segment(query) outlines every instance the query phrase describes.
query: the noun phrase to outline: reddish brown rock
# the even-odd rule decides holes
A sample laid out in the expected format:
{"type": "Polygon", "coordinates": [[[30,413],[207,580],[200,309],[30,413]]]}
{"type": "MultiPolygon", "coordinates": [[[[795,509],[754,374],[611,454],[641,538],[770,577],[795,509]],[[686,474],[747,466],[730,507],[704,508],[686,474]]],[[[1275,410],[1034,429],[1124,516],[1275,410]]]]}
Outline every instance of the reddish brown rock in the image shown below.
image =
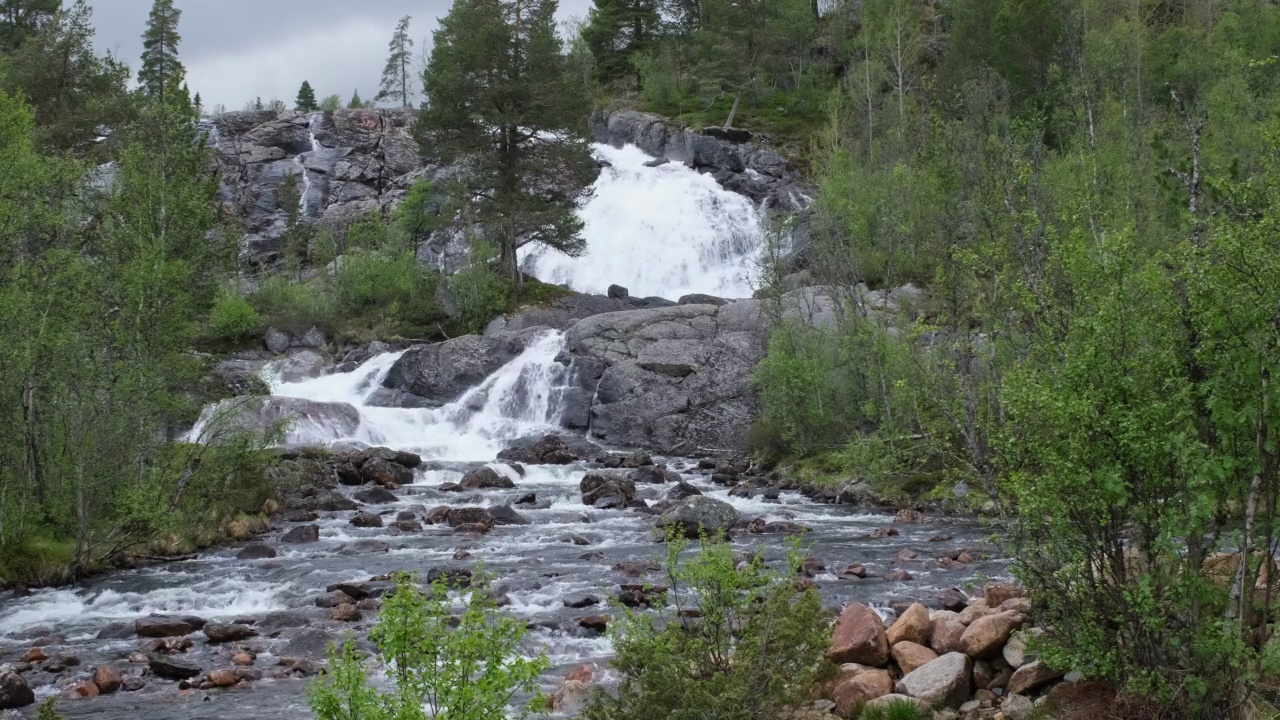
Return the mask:
{"type": "Polygon", "coordinates": [[[850,565],[842,571],[841,575],[847,577],[866,578],[867,576],[867,570],[863,565],[854,563],[850,565]]]}
{"type": "Polygon", "coordinates": [[[1026,593],[1022,589],[1015,585],[1007,583],[993,583],[987,585],[984,590],[984,598],[988,607],[997,608],[1010,599],[1024,597],[1026,593]]]}
{"type": "Polygon", "coordinates": [[[588,695],[595,675],[595,668],[591,665],[580,665],[572,670],[548,699],[548,706],[551,711],[565,713],[575,713],[583,706],[588,695]]]}
{"type": "Polygon", "coordinates": [[[1047,683],[1061,678],[1062,674],[1052,670],[1041,661],[1035,661],[1023,666],[1014,672],[1008,684],[1008,691],[1011,693],[1025,695],[1047,683]]]}
{"type": "Polygon", "coordinates": [[[232,687],[239,683],[239,678],[234,670],[224,669],[212,671],[208,675],[208,679],[214,686],[222,688],[232,687]]]}
{"type": "Polygon", "coordinates": [[[85,681],[76,684],[69,689],[69,696],[77,698],[84,698],[86,699],[99,697],[100,693],[99,688],[91,681],[85,681]]]}
{"type": "Polygon", "coordinates": [[[937,653],[925,646],[909,641],[902,641],[892,646],[892,654],[894,659],[898,664],[904,675],[909,673],[935,660],[939,657],[937,653]]]}
{"type": "Polygon", "coordinates": [[[857,717],[861,710],[867,703],[891,693],[893,689],[893,682],[887,670],[871,669],[859,673],[836,686],[831,698],[836,704],[835,711],[838,716],[850,720],[857,717]]]}
{"type": "Polygon", "coordinates": [[[910,606],[895,622],[887,632],[887,640],[891,646],[903,642],[911,642],[920,645],[928,645],[932,630],[929,611],[921,604],[917,603],[910,606]]]}
{"type": "Polygon", "coordinates": [[[329,620],[337,622],[354,622],[360,620],[362,616],[360,612],[354,604],[344,603],[333,608],[329,614],[329,620]]]}
{"type": "Polygon", "coordinates": [[[43,649],[38,647],[35,647],[28,650],[20,659],[21,662],[36,664],[42,663],[50,658],[43,649]]]}
{"type": "Polygon", "coordinates": [[[120,689],[123,683],[123,678],[121,673],[114,667],[107,665],[103,665],[95,668],[92,679],[93,683],[102,694],[110,694],[114,693],[120,689]]]}
{"type": "Polygon", "coordinates": [[[961,651],[961,639],[967,627],[957,620],[945,619],[940,618],[933,623],[932,630],[928,646],[940,655],[961,651]]]}
{"type": "Polygon", "coordinates": [[[253,665],[256,661],[256,657],[252,652],[243,651],[235,654],[232,660],[233,664],[240,667],[248,667],[253,665]]]}
{"type": "Polygon", "coordinates": [[[979,598],[974,600],[965,608],[960,613],[959,619],[963,624],[968,625],[980,618],[992,614],[996,611],[987,605],[985,599],[979,598]]]}
{"type": "Polygon", "coordinates": [[[879,667],[885,666],[889,659],[889,648],[884,623],[876,612],[866,605],[859,603],[852,603],[846,607],[837,621],[826,657],[835,663],[857,663],[879,667]]]}
{"type": "Polygon", "coordinates": [[[960,641],[961,651],[975,659],[991,659],[999,654],[1012,635],[1025,621],[1025,617],[1015,611],[986,616],[976,620],[967,627],[960,641]]]}

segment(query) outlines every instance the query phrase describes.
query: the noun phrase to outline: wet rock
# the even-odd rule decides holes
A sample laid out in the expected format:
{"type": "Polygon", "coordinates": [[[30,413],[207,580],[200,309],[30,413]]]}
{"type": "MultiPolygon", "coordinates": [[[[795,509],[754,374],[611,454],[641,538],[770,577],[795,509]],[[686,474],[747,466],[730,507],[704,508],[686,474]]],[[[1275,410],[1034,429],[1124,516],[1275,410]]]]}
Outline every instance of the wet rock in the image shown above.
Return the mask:
{"type": "Polygon", "coordinates": [[[636,498],[636,486],[633,480],[618,475],[599,472],[593,472],[585,475],[581,482],[579,487],[584,505],[595,506],[598,500],[607,497],[614,497],[621,498],[623,506],[636,498]]]}
{"type": "Polygon", "coordinates": [[[975,659],[989,659],[998,655],[1013,633],[1026,621],[1020,613],[1010,611],[982,617],[972,622],[966,629],[960,641],[962,652],[975,659]]]}
{"type": "Polygon", "coordinates": [[[427,572],[426,582],[431,583],[442,582],[449,587],[464,588],[470,587],[473,578],[473,574],[471,570],[463,568],[433,568],[427,572]]]}
{"type": "Polygon", "coordinates": [[[102,694],[111,694],[116,692],[123,686],[123,677],[119,670],[109,665],[99,665],[94,671],[92,681],[98,691],[102,694]]]}
{"type": "Polygon", "coordinates": [[[393,461],[378,457],[371,457],[360,466],[360,477],[364,482],[390,488],[413,484],[415,478],[413,471],[393,461]]]}
{"type": "Polygon", "coordinates": [[[870,533],[868,537],[872,539],[883,539],[891,537],[898,537],[900,533],[896,528],[889,527],[885,528],[878,528],[870,533]]]}
{"type": "Polygon", "coordinates": [[[928,644],[932,631],[932,624],[929,611],[922,605],[917,603],[911,605],[893,624],[887,632],[887,639],[891,646],[901,642],[907,641],[922,645],[928,644]]]}
{"type": "Polygon", "coordinates": [[[848,566],[841,572],[841,576],[864,579],[868,576],[868,572],[864,565],[855,563],[848,566]]]}
{"type": "Polygon", "coordinates": [[[658,528],[672,528],[686,537],[695,539],[703,535],[714,537],[718,535],[728,536],[740,518],[739,512],[727,503],[704,496],[695,496],[684,500],[662,514],[657,523],[658,528]]]}
{"type": "Polygon", "coordinates": [[[358,492],[354,496],[355,499],[363,503],[374,505],[380,505],[393,504],[399,501],[399,497],[397,495],[383,487],[374,487],[358,492]]]}
{"type": "Polygon", "coordinates": [[[548,707],[551,711],[564,714],[573,713],[581,709],[587,698],[595,673],[594,667],[590,665],[582,665],[573,669],[548,699],[548,707]]]}
{"type": "Polygon", "coordinates": [[[337,492],[329,492],[317,495],[314,501],[314,509],[318,511],[333,512],[356,510],[359,506],[355,501],[337,492]]]}
{"type": "Polygon", "coordinates": [[[384,379],[383,386],[390,389],[404,391],[433,402],[446,403],[456,400],[522,352],[530,341],[541,336],[542,329],[531,328],[526,330],[499,333],[489,336],[470,335],[459,337],[440,343],[412,347],[401,356],[384,379]]]}
{"type": "Polygon", "coordinates": [[[64,693],[64,697],[71,699],[89,699],[99,697],[101,693],[97,686],[91,681],[83,681],[73,685],[64,693]]]}
{"type": "Polygon", "coordinates": [[[127,622],[112,622],[105,626],[97,633],[96,638],[100,640],[115,639],[125,639],[135,636],[135,624],[127,622]]]}
{"type": "Polygon", "coordinates": [[[193,647],[194,643],[190,637],[181,637],[177,638],[172,638],[158,639],[152,642],[148,647],[148,651],[153,654],[174,654],[185,653],[193,647]]]}
{"type": "Polygon", "coordinates": [[[263,340],[264,346],[268,351],[274,354],[281,354],[288,350],[291,344],[291,339],[289,334],[273,327],[266,330],[263,340]]]}
{"type": "Polygon", "coordinates": [[[222,401],[213,410],[211,416],[218,419],[219,430],[243,430],[267,434],[286,422],[291,428],[290,433],[296,437],[314,430],[337,435],[352,435],[357,431],[360,423],[359,413],[355,407],[346,403],[331,403],[279,396],[256,396],[244,398],[234,398],[222,401]]]}
{"type": "Polygon", "coordinates": [[[163,616],[153,616],[135,621],[135,631],[137,635],[150,638],[178,637],[188,635],[195,632],[196,628],[184,619],[175,617],[163,616]]]}
{"type": "Polygon", "coordinates": [[[889,694],[893,689],[893,680],[887,671],[878,669],[866,668],[837,684],[831,696],[835,703],[835,711],[839,717],[851,720],[858,717],[863,707],[871,701],[889,694]]]}
{"type": "Polygon", "coordinates": [[[1006,720],[1028,720],[1033,714],[1035,707],[1030,699],[1023,695],[1015,694],[1008,694],[1001,704],[1000,709],[1006,720]]]}
{"type": "Polygon", "coordinates": [[[277,654],[281,658],[301,659],[318,660],[325,658],[328,646],[334,641],[327,632],[319,629],[306,629],[291,638],[277,654]]]}
{"type": "Polygon", "coordinates": [[[226,669],[221,669],[210,672],[207,676],[210,683],[219,688],[228,688],[237,685],[240,681],[234,670],[226,669]]]}
{"type": "Polygon", "coordinates": [[[193,662],[181,660],[169,655],[155,654],[150,656],[148,665],[152,673],[159,677],[172,680],[181,680],[193,678],[201,675],[203,671],[199,665],[193,662]]]}
{"type": "Polygon", "coordinates": [[[256,654],[246,651],[242,651],[235,654],[232,659],[233,664],[240,667],[245,667],[252,666],[256,660],[256,654]]]}
{"type": "Polygon", "coordinates": [[[509,506],[502,506],[492,507],[487,510],[494,521],[494,525],[515,525],[520,526],[532,524],[530,520],[517,512],[509,506]]]}
{"type": "Polygon", "coordinates": [[[703,493],[694,486],[684,481],[681,481],[666,492],[665,499],[675,502],[679,502],[688,498],[703,495],[703,493]]]}
{"type": "Polygon", "coordinates": [[[320,535],[320,528],[316,525],[303,525],[291,529],[284,534],[281,538],[281,542],[292,544],[302,544],[318,542],[320,535]]]}
{"type": "Polygon", "coordinates": [[[1024,590],[1015,585],[1004,583],[993,583],[987,585],[984,589],[984,599],[988,607],[994,608],[998,608],[1007,601],[1016,598],[1024,598],[1026,594],[1024,590]]]}
{"type": "Polygon", "coordinates": [[[911,573],[903,570],[896,571],[893,571],[885,575],[885,580],[892,582],[906,582],[912,580],[913,577],[911,573]]]}
{"type": "Polygon", "coordinates": [[[498,460],[536,465],[540,464],[563,465],[594,455],[600,448],[593,443],[580,439],[575,439],[572,444],[560,435],[549,434],[518,439],[498,454],[498,460]]]}
{"type": "Polygon", "coordinates": [[[24,707],[33,704],[35,700],[35,696],[24,677],[7,665],[0,665],[0,710],[6,710],[24,707]]]}
{"type": "Polygon", "coordinates": [[[38,664],[47,661],[49,657],[43,648],[36,647],[28,650],[21,656],[20,661],[25,663],[38,664]]]}
{"type": "Polygon", "coordinates": [[[365,512],[359,512],[356,516],[349,521],[349,524],[355,527],[366,528],[381,528],[384,524],[381,516],[365,512]]]}
{"type": "Polygon", "coordinates": [[[259,634],[257,630],[247,625],[237,624],[228,624],[208,623],[203,630],[210,644],[217,644],[242,641],[255,637],[259,634]]]}
{"type": "Polygon", "coordinates": [[[857,663],[872,666],[882,666],[889,661],[889,648],[883,622],[873,609],[860,603],[851,603],[843,611],[836,623],[827,653],[827,659],[837,663],[857,663]]]}
{"type": "Polygon", "coordinates": [[[257,560],[275,558],[278,554],[276,550],[270,546],[259,544],[247,546],[237,554],[237,558],[241,560],[257,560]]]}
{"type": "Polygon", "coordinates": [[[362,616],[358,608],[352,603],[343,603],[331,609],[327,619],[336,622],[354,622],[360,620],[362,616]]]}
{"type": "Polygon", "coordinates": [[[258,623],[258,627],[264,630],[273,631],[283,629],[304,627],[310,624],[309,619],[302,613],[290,611],[280,611],[271,613],[267,615],[258,623]]]}
{"type": "Polygon", "coordinates": [[[951,588],[944,591],[938,598],[940,605],[943,609],[953,611],[958,613],[964,610],[968,604],[968,597],[961,591],[955,588],[951,588]]]}
{"type": "Polygon", "coordinates": [[[483,489],[512,489],[516,487],[514,482],[506,476],[501,474],[491,467],[483,466],[469,471],[463,478],[460,484],[462,488],[470,490],[483,489]]]}
{"type": "Polygon", "coordinates": [[[565,607],[575,609],[580,609],[596,605],[600,602],[599,598],[590,595],[580,594],[566,596],[563,601],[565,607]]]}
{"type": "Polygon", "coordinates": [[[939,655],[929,648],[911,641],[901,641],[891,647],[891,654],[904,674],[908,674],[916,669],[925,665],[937,659],[939,655]]]}
{"type": "Polygon", "coordinates": [[[935,706],[958,707],[968,699],[970,694],[971,659],[962,653],[949,653],[905,675],[896,685],[897,692],[913,697],[935,706]]]}
{"type": "Polygon", "coordinates": [[[318,607],[323,608],[333,608],[343,604],[354,604],[356,599],[339,590],[335,590],[321,595],[317,597],[314,604],[318,607]]]}
{"type": "Polygon", "coordinates": [[[1062,674],[1052,670],[1042,661],[1037,660],[1018,668],[1012,675],[1009,681],[1007,689],[1009,693],[1025,695],[1047,683],[1061,678],[1062,674]]]}
{"type": "Polygon", "coordinates": [[[495,520],[492,514],[485,508],[473,507],[453,508],[449,510],[446,521],[449,526],[454,528],[465,527],[470,531],[488,532],[495,525],[495,520]]]}
{"type": "Polygon", "coordinates": [[[578,620],[578,625],[583,628],[592,632],[603,633],[607,631],[609,621],[606,616],[597,615],[584,617],[578,620]]]}

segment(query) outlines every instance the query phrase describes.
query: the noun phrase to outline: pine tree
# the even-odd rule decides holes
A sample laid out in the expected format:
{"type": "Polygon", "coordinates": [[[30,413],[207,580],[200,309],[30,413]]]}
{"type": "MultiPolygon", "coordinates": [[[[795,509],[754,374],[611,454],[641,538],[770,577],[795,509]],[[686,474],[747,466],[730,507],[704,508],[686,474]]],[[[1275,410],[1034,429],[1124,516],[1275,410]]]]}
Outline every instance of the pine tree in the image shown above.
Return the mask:
{"type": "Polygon", "coordinates": [[[536,242],[575,256],[583,251],[582,222],[574,210],[598,172],[584,134],[589,101],[580,83],[569,74],[555,22],[556,0],[458,0],[434,34],[434,46],[423,78],[427,99],[414,131],[425,156],[449,163],[466,157],[466,173],[458,178],[459,200],[486,242],[499,249],[502,269],[515,280],[518,248],[536,242]]]}
{"type": "Polygon", "coordinates": [[[139,85],[144,94],[164,102],[167,90],[181,84],[186,71],[178,58],[178,46],[181,40],[178,30],[181,11],[174,7],[173,0],[155,0],[143,37],[144,48],[141,68],[138,73],[139,85]]]}
{"type": "Polygon", "coordinates": [[[595,0],[595,7],[591,10],[588,24],[583,30],[583,36],[595,59],[595,76],[601,82],[616,82],[631,73],[637,73],[637,83],[641,80],[632,61],[635,54],[650,47],[659,34],[660,23],[659,0],[595,0]]]}
{"type": "Polygon", "coordinates": [[[295,103],[296,109],[303,111],[314,111],[318,109],[317,99],[314,90],[308,81],[304,80],[301,85],[295,103]]]}
{"type": "Polygon", "coordinates": [[[61,8],[61,0],[0,0],[0,52],[11,52],[19,48],[27,38],[36,33],[44,23],[53,17],[61,8]]]}
{"type": "Polygon", "coordinates": [[[411,17],[406,15],[399,22],[389,44],[390,53],[383,73],[381,89],[376,100],[398,100],[404,108],[410,107],[411,94],[409,89],[410,67],[414,42],[409,35],[409,28],[411,17]]]}
{"type": "Polygon", "coordinates": [[[360,109],[364,108],[364,104],[357,89],[357,90],[353,90],[353,94],[347,105],[347,109],[360,109]]]}

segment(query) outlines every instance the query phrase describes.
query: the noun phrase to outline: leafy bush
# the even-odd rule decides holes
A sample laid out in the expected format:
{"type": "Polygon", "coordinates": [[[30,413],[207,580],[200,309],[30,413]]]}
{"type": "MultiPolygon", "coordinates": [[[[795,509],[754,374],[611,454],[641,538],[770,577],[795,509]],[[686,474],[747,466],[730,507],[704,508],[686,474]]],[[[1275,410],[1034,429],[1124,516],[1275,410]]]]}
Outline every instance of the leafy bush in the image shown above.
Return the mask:
{"type": "Polygon", "coordinates": [[[827,624],[820,597],[813,590],[799,590],[794,581],[800,553],[791,552],[789,574],[768,571],[759,556],[738,570],[731,544],[704,540],[696,554],[682,561],[681,555],[688,545],[682,538],[668,537],[666,568],[673,606],[651,614],[629,611],[610,631],[617,655],[612,664],[621,678],[615,695],[598,689],[581,717],[591,720],[652,720],[716,718],[723,720],[773,720],[785,709],[803,702],[828,668],[821,656],[826,645],[827,624]]]}
{"type": "Polygon", "coordinates": [[[219,295],[211,310],[209,320],[209,332],[214,337],[226,340],[235,340],[254,335],[262,329],[263,324],[262,319],[257,310],[243,295],[228,291],[219,295]]]}
{"type": "Polygon", "coordinates": [[[530,700],[517,703],[516,718],[544,705],[537,688],[537,678],[549,666],[545,656],[530,660],[519,656],[518,649],[525,632],[524,624],[498,612],[485,587],[474,587],[462,594],[463,614],[454,619],[449,587],[442,579],[421,590],[412,576],[402,573],[395,576],[395,593],[388,595],[371,636],[381,660],[389,666],[395,689],[384,693],[369,686],[361,655],[350,639],[340,649],[331,647],[329,656],[330,674],[307,689],[311,705],[319,720],[481,720],[506,717],[518,693],[532,696],[530,700]]]}
{"type": "Polygon", "coordinates": [[[326,292],[323,284],[315,281],[296,283],[283,275],[265,279],[250,300],[271,325],[292,332],[304,332],[312,326],[331,327],[337,314],[334,301],[330,293],[326,292]]]}
{"type": "Polygon", "coordinates": [[[906,700],[898,700],[881,707],[863,709],[859,715],[859,720],[930,720],[934,715],[921,709],[917,702],[906,700]]]}
{"type": "Polygon", "coordinates": [[[511,286],[488,263],[473,262],[452,276],[449,281],[449,290],[456,309],[458,323],[465,332],[478,333],[494,318],[507,310],[511,300],[511,286]]]}

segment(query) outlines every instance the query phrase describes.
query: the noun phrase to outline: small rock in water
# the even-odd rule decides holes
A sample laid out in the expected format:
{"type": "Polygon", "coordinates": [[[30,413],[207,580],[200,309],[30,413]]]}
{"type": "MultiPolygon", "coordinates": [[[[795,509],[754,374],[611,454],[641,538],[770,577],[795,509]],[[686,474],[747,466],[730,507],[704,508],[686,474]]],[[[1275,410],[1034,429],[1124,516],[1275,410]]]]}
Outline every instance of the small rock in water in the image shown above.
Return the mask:
{"type": "Polygon", "coordinates": [[[93,675],[93,682],[101,694],[111,694],[117,692],[121,687],[123,683],[123,677],[119,670],[109,665],[102,665],[95,668],[93,675]]]}
{"type": "Polygon", "coordinates": [[[885,576],[886,580],[893,582],[901,582],[910,581],[912,577],[911,573],[901,570],[897,570],[889,573],[885,576]]]}
{"type": "Polygon", "coordinates": [[[629,297],[629,292],[627,288],[615,284],[609,286],[607,289],[607,296],[612,299],[625,299],[629,297]]]}
{"type": "Polygon", "coordinates": [[[320,528],[316,525],[302,525],[294,528],[285,533],[281,538],[281,542],[293,544],[301,544],[318,542],[320,535],[320,528]]]}
{"type": "Polygon", "coordinates": [[[348,603],[344,603],[333,608],[329,614],[329,620],[337,622],[354,622],[360,620],[362,616],[360,612],[354,604],[348,603]]]}
{"type": "Polygon", "coordinates": [[[256,545],[251,545],[245,548],[238,553],[237,558],[241,560],[254,560],[275,558],[278,554],[274,548],[264,545],[258,544],[256,545]]]}
{"type": "Polygon", "coordinates": [[[244,667],[252,666],[256,662],[256,657],[253,653],[246,651],[242,651],[235,654],[232,659],[233,664],[237,666],[244,667]]]}
{"type": "Polygon", "coordinates": [[[383,521],[381,516],[365,512],[359,512],[356,516],[351,519],[349,524],[356,527],[365,528],[378,528],[383,527],[383,521]]]}
{"type": "Polygon", "coordinates": [[[593,596],[587,595],[571,595],[565,597],[563,601],[565,607],[577,609],[585,608],[599,604],[599,599],[593,596]]]}
{"type": "Polygon", "coordinates": [[[181,680],[193,678],[202,674],[202,669],[196,663],[179,660],[165,655],[152,655],[149,660],[149,666],[152,673],[159,677],[174,680],[181,680]]]}
{"type": "Polygon", "coordinates": [[[590,631],[602,633],[606,631],[608,626],[608,617],[596,615],[580,618],[578,622],[579,626],[590,631]]]}
{"type": "Polygon", "coordinates": [[[209,623],[204,627],[203,631],[211,644],[216,644],[241,641],[257,636],[259,631],[246,625],[209,623]]]}
{"type": "Polygon", "coordinates": [[[181,618],[162,616],[154,616],[140,619],[135,622],[135,630],[138,636],[153,638],[174,637],[189,635],[197,629],[181,618]]]}
{"type": "Polygon", "coordinates": [[[240,681],[234,670],[226,669],[214,670],[208,674],[208,679],[215,687],[226,688],[235,686],[240,681]]]}

